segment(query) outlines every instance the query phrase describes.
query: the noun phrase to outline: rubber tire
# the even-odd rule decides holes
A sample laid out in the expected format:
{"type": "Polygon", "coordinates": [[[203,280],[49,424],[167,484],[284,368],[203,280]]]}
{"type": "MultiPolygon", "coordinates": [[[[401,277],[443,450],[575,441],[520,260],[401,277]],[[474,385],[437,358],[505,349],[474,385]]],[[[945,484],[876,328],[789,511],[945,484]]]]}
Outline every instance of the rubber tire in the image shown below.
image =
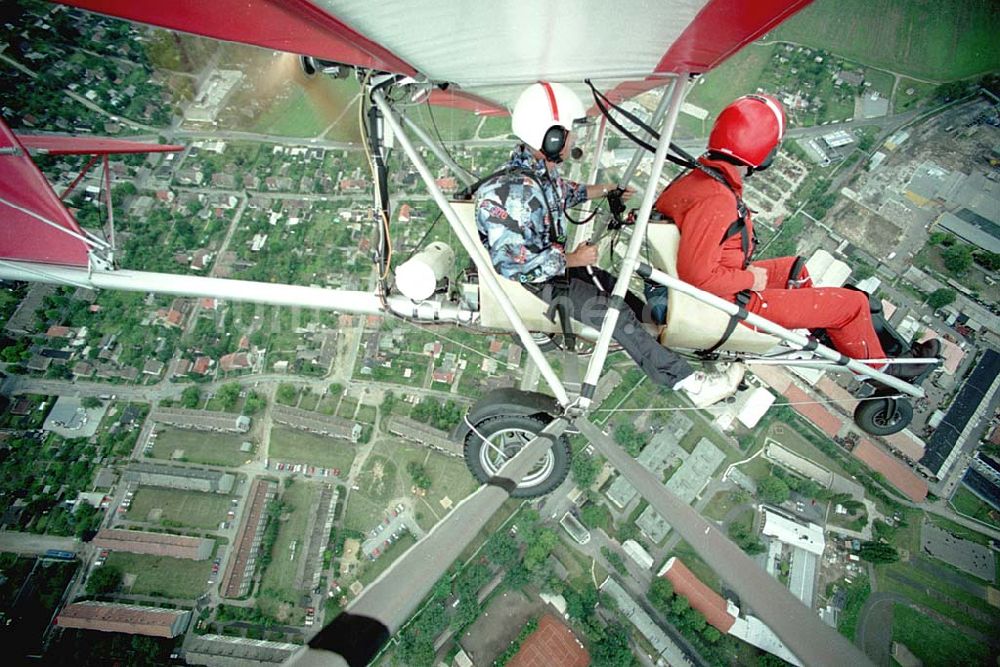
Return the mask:
{"type": "Polygon", "coordinates": [[[888,398],[863,400],[854,411],[854,422],[864,431],[872,435],[881,436],[890,435],[901,431],[909,425],[913,416],[913,408],[911,402],[904,398],[889,399],[888,398]],[[896,413],[894,421],[889,424],[884,423],[884,419],[890,399],[896,402],[896,413]]]}
{"type": "MultiPolygon", "coordinates": [[[[505,429],[518,428],[537,435],[547,424],[543,419],[528,415],[501,415],[487,418],[476,424],[475,429],[467,434],[464,444],[464,456],[466,465],[475,478],[483,485],[490,480],[490,475],[483,467],[480,461],[480,451],[484,443],[475,431],[488,439],[494,434],[505,429]]],[[[565,479],[570,469],[571,449],[568,440],[560,435],[553,447],[554,460],[552,472],[539,484],[529,487],[518,486],[510,496],[515,498],[531,498],[543,496],[556,489],[565,479]]]]}

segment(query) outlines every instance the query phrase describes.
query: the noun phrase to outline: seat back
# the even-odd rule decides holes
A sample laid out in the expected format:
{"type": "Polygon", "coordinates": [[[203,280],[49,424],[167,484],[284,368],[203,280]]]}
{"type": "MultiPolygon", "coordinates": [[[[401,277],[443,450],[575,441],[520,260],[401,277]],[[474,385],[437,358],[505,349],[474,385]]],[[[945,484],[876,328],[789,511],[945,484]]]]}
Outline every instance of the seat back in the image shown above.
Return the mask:
{"type": "MultiPolygon", "coordinates": [[[[515,308],[530,331],[553,333],[561,333],[560,324],[551,322],[546,316],[549,306],[518,283],[502,276],[494,271],[488,252],[479,242],[474,243],[479,265],[494,272],[504,292],[511,300],[515,308]]],[[[483,327],[511,330],[511,324],[490,290],[480,281],[479,300],[480,322],[483,327]]],[[[457,214],[463,226],[475,239],[480,238],[475,218],[475,207],[473,201],[451,201],[451,205],[457,214]]],[[[573,321],[573,331],[580,330],[580,324],[573,321]]]]}
{"type": "MultiPolygon", "coordinates": [[[[667,323],[661,332],[660,343],[671,348],[699,350],[708,349],[715,345],[724,334],[730,319],[725,313],[676,290],[668,290],[667,323]]],[[[680,238],[679,230],[673,223],[650,223],[647,227],[646,251],[651,265],[673,277],[677,277],[677,256],[680,238]]],[[[776,337],[755,331],[749,327],[738,325],[720,350],[748,353],[765,353],[781,341],[776,337]]]]}

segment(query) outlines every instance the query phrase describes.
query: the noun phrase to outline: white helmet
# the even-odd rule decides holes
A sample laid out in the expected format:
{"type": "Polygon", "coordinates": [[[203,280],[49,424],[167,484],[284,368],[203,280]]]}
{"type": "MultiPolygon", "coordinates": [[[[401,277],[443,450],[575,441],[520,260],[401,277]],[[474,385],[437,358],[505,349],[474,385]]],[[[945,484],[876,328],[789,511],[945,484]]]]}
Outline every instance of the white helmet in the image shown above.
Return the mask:
{"type": "Polygon", "coordinates": [[[569,87],[558,83],[540,82],[531,85],[520,94],[512,113],[512,132],[530,147],[543,153],[547,159],[557,162],[561,160],[560,154],[565,146],[573,121],[585,116],[585,110],[578,96],[569,87]]]}

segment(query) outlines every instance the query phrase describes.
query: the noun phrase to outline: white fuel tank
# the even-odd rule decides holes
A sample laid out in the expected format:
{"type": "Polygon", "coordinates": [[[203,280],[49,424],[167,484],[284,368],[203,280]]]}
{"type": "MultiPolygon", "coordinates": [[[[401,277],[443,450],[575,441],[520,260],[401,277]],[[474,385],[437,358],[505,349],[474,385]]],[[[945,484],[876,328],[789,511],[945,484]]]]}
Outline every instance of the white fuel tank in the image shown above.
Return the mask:
{"type": "Polygon", "coordinates": [[[451,273],[455,260],[455,252],[446,244],[439,241],[430,244],[396,269],[396,288],[406,297],[416,301],[425,300],[433,294],[437,284],[451,273]]]}

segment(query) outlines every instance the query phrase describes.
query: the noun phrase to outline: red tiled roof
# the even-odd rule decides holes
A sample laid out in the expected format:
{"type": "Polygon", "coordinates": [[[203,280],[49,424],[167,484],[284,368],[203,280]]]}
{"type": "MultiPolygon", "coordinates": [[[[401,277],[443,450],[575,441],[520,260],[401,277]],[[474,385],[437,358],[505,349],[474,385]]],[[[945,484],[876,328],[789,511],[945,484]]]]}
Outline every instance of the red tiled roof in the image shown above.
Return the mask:
{"type": "Polygon", "coordinates": [[[243,352],[238,352],[225,355],[220,358],[220,367],[223,371],[227,372],[232,370],[249,368],[251,365],[247,354],[243,352]]]}
{"type": "Polygon", "coordinates": [[[70,337],[71,331],[69,327],[63,326],[52,326],[46,331],[46,336],[50,338],[65,338],[70,337]]]}
{"type": "Polygon", "coordinates": [[[192,372],[203,375],[207,373],[212,363],[212,359],[205,356],[201,356],[196,359],[192,368],[192,372]]]}
{"type": "Polygon", "coordinates": [[[776,366],[759,365],[755,365],[751,371],[769,386],[782,394],[791,383],[791,379],[787,372],[784,371],[776,366]]]}
{"type": "Polygon", "coordinates": [[[526,638],[517,654],[506,664],[510,667],[587,667],[590,663],[590,656],[571,630],[550,614],[545,614],[539,621],[538,628],[526,638]]]}
{"type": "Polygon", "coordinates": [[[926,482],[903,463],[878,447],[868,439],[862,438],[857,446],[853,449],[852,454],[871,468],[880,473],[894,486],[901,491],[914,502],[922,502],[926,498],[928,491],[928,486],[926,482]]]}
{"type": "Polygon", "coordinates": [[[907,458],[913,461],[918,461],[923,457],[925,450],[925,446],[923,442],[907,430],[884,437],[884,440],[894,449],[907,458]]]}
{"type": "Polygon", "coordinates": [[[675,593],[684,596],[692,607],[704,615],[708,623],[724,634],[728,633],[736,619],[727,610],[727,602],[717,593],[701,581],[677,557],[671,557],[660,574],[668,579],[674,587],[675,593]]]}
{"type": "Polygon", "coordinates": [[[782,393],[792,405],[793,409],[831,437],[837,434],[843,425],[843,420],[813,398],[792,383],[782,393]]]}
{"type": "Polygon", "coordinates": [[[181,536],[130,530],[102,529],[95,537],[93,542],[98,547],[133,553],[197,560],[205,560],[211,553],[211,546],[205,543],[210,541],[203,538],[181,536]]]}
{"type": "Polygon", "coordinates": [[[835,401],[834,407],[838,408],[848,414],[852,414],[859,401],[852,396],[848,391],[839,385],[828,376],[824,376],[817,382],[816,387],[820,392],[835,401]]]}

